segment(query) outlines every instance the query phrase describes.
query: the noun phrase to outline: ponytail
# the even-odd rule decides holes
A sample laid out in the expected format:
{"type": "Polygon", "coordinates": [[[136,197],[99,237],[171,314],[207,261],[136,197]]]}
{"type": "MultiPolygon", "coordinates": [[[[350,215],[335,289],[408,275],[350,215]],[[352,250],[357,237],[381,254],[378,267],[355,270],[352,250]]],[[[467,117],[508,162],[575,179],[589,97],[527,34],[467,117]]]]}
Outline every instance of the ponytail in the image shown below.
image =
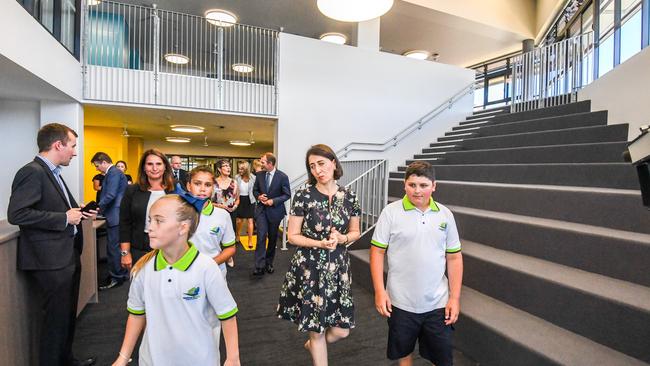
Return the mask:
{"type": "Polygon", "coordinates": [[[134,278],[138,273],[151,259],[155,257],[159,250],[155,249],[150,251],[140,258],[131,269],[131,278],[134,278]]]}

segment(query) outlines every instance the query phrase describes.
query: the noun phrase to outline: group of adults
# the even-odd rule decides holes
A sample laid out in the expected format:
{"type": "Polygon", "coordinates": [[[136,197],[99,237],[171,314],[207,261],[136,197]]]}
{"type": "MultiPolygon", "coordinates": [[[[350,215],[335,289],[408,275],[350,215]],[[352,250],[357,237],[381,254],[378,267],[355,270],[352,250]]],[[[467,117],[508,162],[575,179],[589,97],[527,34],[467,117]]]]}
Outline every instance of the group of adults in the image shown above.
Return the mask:
{"type": "MultiPolygon", "coordinates": [[[[389,318],[388,358],[400,361],[400,365],[410,365],[416,341],[420,343],[420,355],[438,365],[452,365],[451,328],[458,317],[462,270],[459,239],[452,212],[430,198],[436,186],[433,169],[428,163],[414,162],[405,171],[405,196],[401,201],[393,202],[383,210],[373,236],[371,254],[371,272],[375,290],[375,306],[380,314],[389,318]],[[384,255],[389,256],[388,287],[384,289],[384,255]]],[[[80,276],[80,256],[83,246],[81,220],[95,218],[97,210],[83,210],[73,197],[61,175],[61,166],[67,166],[76,154],[76,132],[63,125],[54,123],[41,127],[37,139],[39,154],[15,174],[8,211],[8,222],[20,226],[21,234],[18,249],[18,268],[25,271],[35,280],[42,296],[41,310],[44,318],[39,345],[40,365],[93,365],[95,357],[79,360],[71,356],[80,276]]],[[[336,182],[344,173],[333,150],[325,145],[314,145],[306,152],[305,163],[308,179],[308,186],[296,192],[289,216],[288,241],[297,247],[281,288],[277,316],[297,324],[298,329],[309,334],[305,347],[310,352],[314,365],[327,365],[327,344],[345,338],[355,325],[348,245],[359,238],[361,209],[356,194],[336,182]]],[[[106,290],[120,285],[129,278],[129,270],[138,259],[150,251],[148,231],[150,209],[156,200],[187,186],[188,173],[181,169],[180,157],[168,158],[155,148],[144,152],[139,162],[136,182],[130,185],[123,171],[114,165],[107,154],[98,151],[90,161],[104,176],[98,211],[106,218],[109,279],[101,287],[106,290]]],[[[277,160],[271,152],[260,157],[260,171],[252,175],[246,162],[239,163],[237,176],[232,179],[230,163],[224,159],[218,162],[213,205],[230,213],[233,226],[247,222],[249,236],[255,223],[257,235],[253,276],[258,278],[275,272],[273,265],[279,225],[286,214],[285,203],[292,196],[287,175],[276,168],[277,160]]]]}

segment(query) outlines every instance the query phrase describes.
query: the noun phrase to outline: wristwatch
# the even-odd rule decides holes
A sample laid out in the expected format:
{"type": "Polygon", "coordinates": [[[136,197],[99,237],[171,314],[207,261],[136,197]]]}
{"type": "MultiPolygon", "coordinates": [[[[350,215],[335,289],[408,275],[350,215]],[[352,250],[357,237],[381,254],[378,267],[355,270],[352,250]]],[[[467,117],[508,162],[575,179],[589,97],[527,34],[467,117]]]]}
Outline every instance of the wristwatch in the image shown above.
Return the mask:
{"type": "Polygon", "coordinates": [[[129,251],[127,250],[121,250],[120,253],[122,257],[127,256],[129,253],[129,251]]]}

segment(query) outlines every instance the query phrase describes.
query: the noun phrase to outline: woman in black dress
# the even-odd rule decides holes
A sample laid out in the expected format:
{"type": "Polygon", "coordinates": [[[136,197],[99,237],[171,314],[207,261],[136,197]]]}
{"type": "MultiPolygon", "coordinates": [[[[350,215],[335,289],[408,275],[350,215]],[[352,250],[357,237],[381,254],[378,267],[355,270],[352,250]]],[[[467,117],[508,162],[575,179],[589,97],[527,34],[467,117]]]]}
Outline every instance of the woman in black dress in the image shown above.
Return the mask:
{"type": "Polygon", "coordinates": [[[360,237],[360,207],[355,193],[337,184],[336,180],[343,175],[341,166],[334,152],[327,145],[313,145],[306,154],[306,167],[309,179],[309,185],[295,194],[290,214],[288,228],[288,241],[298,247],[293,257],[282,287],[277,313],[279,317],[296,323],[299,330],[309,332],[309,337],[304,347],[310,351],[314,365],[327,365],[327,343],[332,343],[348,336],[350,329],[354,327],[354,307],[351,292],[351,278],[347,245],[360,237]]]}

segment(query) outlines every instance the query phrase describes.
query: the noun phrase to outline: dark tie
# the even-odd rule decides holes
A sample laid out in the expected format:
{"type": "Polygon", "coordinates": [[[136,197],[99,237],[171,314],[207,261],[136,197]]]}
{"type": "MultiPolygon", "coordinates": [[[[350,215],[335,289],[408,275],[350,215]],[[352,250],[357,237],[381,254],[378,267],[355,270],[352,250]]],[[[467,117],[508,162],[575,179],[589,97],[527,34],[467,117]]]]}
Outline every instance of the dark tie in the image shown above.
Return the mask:
{"type": "Polygon", "coordinates": [[[266,186],[267,194],[270,188],[271,180],[271,174],[272,173],[268,172],[266,174],[266,186]]]}
{"type": "Polygon", "coordinates": [[[179,179],[179,170],[174,170],[174,176],[176,181],[180,180],[179,179]]]}

